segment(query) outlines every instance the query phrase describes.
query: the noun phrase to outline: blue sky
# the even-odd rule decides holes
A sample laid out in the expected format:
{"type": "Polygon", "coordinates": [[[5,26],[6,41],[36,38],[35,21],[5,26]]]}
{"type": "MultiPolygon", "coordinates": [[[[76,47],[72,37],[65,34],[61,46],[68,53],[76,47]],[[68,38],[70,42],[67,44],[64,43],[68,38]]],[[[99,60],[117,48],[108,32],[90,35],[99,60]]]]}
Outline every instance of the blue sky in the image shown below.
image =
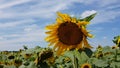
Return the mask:
{"type": "Polygon", "coordinates": [[[94,12],[98,12],[97,13],[96,17],[92,20],[90,25],[88,26],[88,30],[91,30],[91,33],[95,35],[95,38],[90,38],[88,39],[90,44],[94,47],[98,46],[99,45],[105,46],[107,45],[111,46],[114,45],[112,41],[113,37],[117,35],[120,35],[120,12],[120,1],[118,0],[68,0],[53,0],[55,1],[49,0],[0,0],[0,51],[5,50],[19,50],[23,45],[27,45],[30,48],[34,47],[37,45],[44,47],[48,46],[47,45],[47,44],[44,40],[45,36],[46,38],[45,30],[45,26],[51,24],[55,22],[56,16],[56,12],[59,11],[63,13],[67,13],[71,15],[72,16],[80,17],[84,17],[94,12]]]}

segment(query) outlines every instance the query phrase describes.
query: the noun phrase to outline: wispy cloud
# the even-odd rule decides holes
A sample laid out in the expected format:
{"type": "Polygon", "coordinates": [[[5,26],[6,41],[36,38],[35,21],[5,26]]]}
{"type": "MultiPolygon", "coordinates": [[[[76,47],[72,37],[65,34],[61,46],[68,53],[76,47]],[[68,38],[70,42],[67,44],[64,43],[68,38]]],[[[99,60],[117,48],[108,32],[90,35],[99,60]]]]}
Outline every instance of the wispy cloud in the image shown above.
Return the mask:
{"type": "MultiPolygon", "coordinates": [[[[29,28],[30,27],[31,30],[30,31],[26,31],[27,26],[25,29],[25,31],[24,31],[19,34],[15,33],[17,34],[12,33],[14,34],[10,34],[2,35],[2,37],[0,37],[0,41],[1,39],[0,43],[1,45],[0,50],[4,50],[8,49],[6,48],[2,49],[4,48],[1,49],[1,47],[7,46],[5,47],[9,46],[13,46],[17,47],[15,46],[22,47],[24,45],[29,45],[27,46],[33,45],[34,48],[35,44],[35,43],[39,42],[39,43],[44,41],[44,37],[46,36],[45,33],[46,32],[42,29],[38,28],[38,26],[32,26],[28,26],[28,30],[29,28]]],[[[14,49],[16,50],[20,49],[18,48],[14,49]]]]}
{"type": "Polygon", "coordinates": [[[7,2],[6,0],[4,4],[4,1],[3,4],[0,4],[0,9],[6,9],[16,5],[22,4],[28,2],[32,0],[21,0],[17,1],[19,0],[13,1],[14,0],[10,1],[7,2]]]}
{"type": "MultiPolygon", "coordinates": [[[[112,9],[110,10],[115,9],[120,8],[120,5],[118,4],[114,5],[112,5],[111,7],[111,5],[106,8],[107,9],[112,9]]],[[[120,10],[120,9],[119,9],[119,10],[120,10]]]]}
{"type": "Polygon", "coordinates": [[[39,17],[43,17],[41,18],[45,17],[49,17],[49,18],[54,15],[52,14],[55,13],[57,11],[66,9],[68,6],[69,5],[70,5],[74,2],[78,1],[79,0],[72,1],[74,0],[66,1],[45,1],[47,2],[43,1],[35,1],[37,0],[34,1],[30,0],[26,0],[14,1],[12,0],[12,2],[9,2],[9,1],[1,5],[0,6],[1,10],[0,8],[0,16],[1,14],[0,18],[17,18],[15,17],[20,18],[28,18],[39,17]],[[15,7],[17,8],[11,8],[17,5],[19,5],[19,6],[15,7]],[[32,3],[36,3],[34,4],[29,4],[26,2],[32,3]],[[25,5],[24,4],[25,2],[26,3],[29,5],[25,5]],[[22,5],[20,5],[19,4],[23,4],[22,5]],[[23,5],[24,5],[24,6],[21,6],[23,5]],[[28,8],[25,8],[26,7],[28,8]]]}
{"type": "Polygon", "coordinates": [[[26,24],[30,23],[29,24],[34,22],[34,20],[30,20],[32,19],[28,20],[23,20],[11,22],[4,23],[0,23],[0,28],[6,28],[13,27],[13,28],[20,25],[28,23],[26,24]]]}
{"type": "Polygon", "coordinates": [[[3,40],[3,37],[0,37],[0,40],[3,40]]]}
{"type": "Polygon", "coordinates": [[[119,17],[120,16],[120,12],[119,11],[109,10],[111,11],[103,10],[99,10],[98,13],[94,19],[92,20],[93,24],[103,23],[107,22],[111,23],[111,21],[117,17],[119,17]]]}
{"type": "Polygon", "coordinates": [[[115,4],[119,4],[120,3],[119,0],[101,0],[99,1],[98,2],[99,6],[102,7],[103,7],[115,4]]]}

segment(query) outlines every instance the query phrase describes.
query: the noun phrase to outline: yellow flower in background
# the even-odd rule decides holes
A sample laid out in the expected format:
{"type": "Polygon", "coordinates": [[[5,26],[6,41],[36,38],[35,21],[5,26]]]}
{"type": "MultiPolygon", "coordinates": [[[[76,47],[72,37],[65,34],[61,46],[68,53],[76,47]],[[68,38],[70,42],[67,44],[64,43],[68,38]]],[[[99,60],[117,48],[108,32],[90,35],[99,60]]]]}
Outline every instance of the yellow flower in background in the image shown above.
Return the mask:
{"type": "Polygon", "coordinates": [[[22,60],[16,59],[15,59],[13,63],[14,63],[15,66],[20,67],[18,66],[22,65],[22,60]]]}
{"type": "Polygon", "coordinates": [[[37,57],[34,62],[35,64],[39,65],[40,63],[44,63],[46,60],[49,65],[54,64],[55,60],[54,56],[53,58],[53,54],[52,50],[47,49],[49,50],[44,50],[40,52],[37,56],[37,57]]]}
{"type": "Polygon", "coordinates": [[[82,64],[81,68],[92,68],[90,64],[89,63],[86,63],[82,64]]]}
{"type": "Polygon", "coordinates": [[[24,58],[27,59],[31,57],[33,55],[31,54],[24,54],[24,58]]]}
{"type": "Polygon", "coordinates": [[[89,44],[87,40],[87,37],[93,37],[86,29],[86,25],[90,23],[89,22],[83,21],[81,21],[75,18],[71,17],[67,14],[63,14],[59,12],[57,12],[58,17],[57,18],[55,24],[50,25],[46,26],[46,29],[50,31],[46,32],[46,34],[50,35],[44,39],[48,42],[50,42],[49,46],[53,46],[51,45],[55,46],[53,48],[54,52],[55,50],[58,56],[59,55],[63,53],[63,52],[67,50],[74,49],[74,48],[77,49],[88,48],[92,48],[89,44]]]}
{"type": "Polygon", "coordinates": [[[118,49],[119,47],[115,45],[110,48],[114,49],[118,49]]]}
{"type": "Polygon", "coordinates": [[[98,45],[97,49],[98,51],[102,51],[103,49],[101,45],[98,45]]]}

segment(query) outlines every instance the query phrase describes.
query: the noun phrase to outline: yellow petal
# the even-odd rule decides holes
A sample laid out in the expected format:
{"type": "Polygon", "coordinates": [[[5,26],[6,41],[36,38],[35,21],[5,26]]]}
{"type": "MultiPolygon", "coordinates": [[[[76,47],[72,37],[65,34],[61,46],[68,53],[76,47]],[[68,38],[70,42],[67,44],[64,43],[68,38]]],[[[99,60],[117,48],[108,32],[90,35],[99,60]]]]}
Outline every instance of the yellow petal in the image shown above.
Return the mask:
{"type": "Polygon", "coordinates": [[[56,21],[58,23],[64,23],[62,22],[64,21],[59,18],[57,18],[56,21]]]}
{"type": "Polygon", "coordinates": [[[58,41],[58,39],[59,38],[56,37],[52,38],[46,41],[50,42],[54,41],[58,41]]]}
{"type": "Polygon", "coordinates": [[[51,46],[55,43],[51,42],[47,45],[50,46],[51,46]]]}
{"type": "Polygon", "coordinates": [[[63,48],[64,47],[60,46],[57,51],[57,55],[61,55],[63,52],[63,48]]]}
{"type": "Polygon", "coordinates": [[[92,48],[92,46],[90,46],[85,37],[83,37],[84,41],[84,46],[87,48],[92,48]]]}
{"type": "Polygon", "coordinates": [[[58,40],[54,40],[50,41],[50,42],[48,46],[50,46],[56,43],[57,41],[58,40]]]}
{"type": "Polygon", "coordinates": [[[58,39],[56,38],[58,37],[53,34],[52,34],[44,39],[47,41],[48,41],[52,39],[58,39]]]}
{"type": "Polygon", "coordinates": [[[71,19],[69,15],[65,14],[63,20],[66,22],[71,22],[71,19]]]}
{"type": "Polygon", "coordinates": [[[54,31],[46,31],[48,32],[44,32],[47,34],[50,34],[54,31]]]}
{"type": "Polygon", "coordinates": [[[91,38],[95,37],[93,35],[88,33],[88,32],[83,25],[81,28],[81,30],[85,36],[87,36],[91,38]]]}
{"type": "Polygon", "coordinates": [[[120,37],[117,42],[119,45],[120,41],[120,37]]]}
{"type": "Polygon", "coordinates": [[[67,14],[63,14],[59,12],[57,12],[57,15],[63,19],[63,21],[68,22],[72,21],[71,20],[71,17],[67,14]]]}
{"type": "Polygon", "coordinates": [[[55,35],[57,34],[57,31],[56,30],[52,31],[48,31],[44,33],[52,35],[50,34],[55,35]]]}
{"type": "Polygon", "coordinates": [[[56,25],[49,25],[45,27],[46,30],[57,29],[59,27],[56,25]]]}
{"type": "Polygon", "coordinates": [[[58,46],[59,48],[58,43],[55,43],[54,48],[53,46],[53,51],[55,51],[55,50],[58,46]]]}
{"type": "Polygon", "coordinates": [[[77,21],[76,18],[72,18],[71,22],[74,23],[78,22],[77,21]]]}
{"type": "Polygon", "coordinates": [[[81,40],[80,44],[77,45],[77,49],[82,49],[84,47],[82,46],[83,42],[81,40]]]}
{"type": "Polygon", "coordinates": [[[80,26],[85,26],[91,22],[82,21],[78,21],[77,25],[80,26]]]}
{"type": "Polygon", "coordinates": [[[81,22],[82,25],[86,25],[90,23],[91,22],[81,21],[81,22]]]}
{"type": "Polygon", "coordinates": [[[88,33],[88,35],[87,36],[91,38],[95,38],[94,37],[93,35],[88,33]]]}
{"type": "Polygon", "coordinates": [[[88,33],[84,26],[83,27],[82,25],[81,30],[83,33],[83,34],[87,36],[88,34],[88,33]]]}

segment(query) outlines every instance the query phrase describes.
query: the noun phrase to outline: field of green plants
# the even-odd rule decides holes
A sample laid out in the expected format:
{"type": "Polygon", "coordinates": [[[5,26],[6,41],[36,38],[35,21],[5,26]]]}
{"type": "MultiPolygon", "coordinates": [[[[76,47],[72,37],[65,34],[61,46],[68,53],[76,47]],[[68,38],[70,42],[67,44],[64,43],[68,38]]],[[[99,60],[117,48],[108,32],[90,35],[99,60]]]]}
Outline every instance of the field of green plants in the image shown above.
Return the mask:
{"type": "Polygon", "coordinates": [[[0,68],[81,68],[79,67],[88,68],[120,68],[120,50],[119,45],[120,47],[120,42],[118,43],[116,42],[120,39],[118,35],[117,37],[114,38],[113,42],[116,43],[116,46],[107,46],[103,47],[99,45],[96,49],[97,50],[93,51],[89,49],[86,48],[82,50],[75,50],[75,49],[67,51],[62,55],[59,56],[59,57],[53,52],[51,48],[42,48],[38,46],[37,46],[34,48],[27,48],[27,46],[23,46],[23,49],[21,49],[18,51],[4,51],[0,52],[0,68]]]}

